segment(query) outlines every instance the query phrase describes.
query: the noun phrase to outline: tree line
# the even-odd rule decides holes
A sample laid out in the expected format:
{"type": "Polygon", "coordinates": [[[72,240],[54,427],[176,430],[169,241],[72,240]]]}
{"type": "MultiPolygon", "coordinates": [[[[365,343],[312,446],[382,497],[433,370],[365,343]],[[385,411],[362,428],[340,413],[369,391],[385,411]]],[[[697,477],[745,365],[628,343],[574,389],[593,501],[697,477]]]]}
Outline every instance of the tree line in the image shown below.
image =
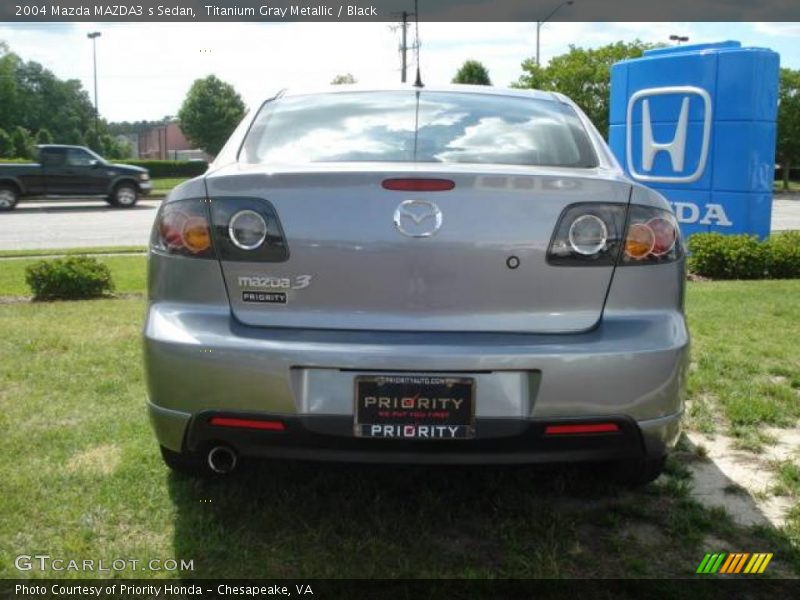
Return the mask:
{"type": "Polygon", "coordinates": [[[96,134],[94,126],[94,108],[80,81],[74,79],[62,80],[36,61],[26,61],[11,51],[5,42],[0,41],[0,157],[31,158],[35,144],[56,142],[66,144],[87,145],[96,151],[112,158],[125,155],[126,150],[110,133],[106,122],[101,120],[96,134]]]}
{"type": "MultiPolygon", "coordinates": [[[[114,137],[121,134],[136,134],[176,119],[167,115],[162,120],[110,123],[100,119],[98,136],[94,129],[94,108],[86,91],[78,80],[60,80],[50,71],[34,61],[24,61],[0,41],[0,157],[30,157],[34,144],[59,143],[87,145],[110,159],[125,156],[128,150],[114,137]]],[[[589,117],[603,136],[607,138],[610,94],[610,68],[617,61],[639,57],[653,45],[636,40],[632,42],[618,42],[591,49],[570,45],[568,52],[551,59],[547,65],[538,65],[532,57],[521,62],[522,75],[510,87],[559,91],[574,100],[589,117]]],[[[246,111],[244,103],[232,85],[210,75],[193,83],[177,114],[183,132],[191,142],[211,155],[216,155],[246,111]]],[[[781,69],[776,154],[787,185],[792,165],[800,165],[800,70],[781,69]]],[[[478,60],[466,60],[453,77],[453,83],[492,85],[488,69],[478,60]]],[[[352,73],[336,75],[331,84],[356,83],[352,73]]]]}

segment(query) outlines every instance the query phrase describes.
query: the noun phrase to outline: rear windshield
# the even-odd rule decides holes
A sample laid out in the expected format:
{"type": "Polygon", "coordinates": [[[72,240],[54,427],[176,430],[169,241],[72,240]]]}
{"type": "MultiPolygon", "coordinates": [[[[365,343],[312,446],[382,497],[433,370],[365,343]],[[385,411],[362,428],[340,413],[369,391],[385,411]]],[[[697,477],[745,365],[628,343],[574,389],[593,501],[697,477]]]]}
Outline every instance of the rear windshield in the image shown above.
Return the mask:
{"type": "Polygon", "coordinates": [[[397,92],[356,92],[288,97],[269,102],[262,107],[244,141],[239,158],[241,162],[295,164],[326,162],[412,162],[494,164],[578,167],[597,167],[597,159],[585,129],[572,107],[556,101],[497,95],[444,92],[401,91],[397,92]]]}

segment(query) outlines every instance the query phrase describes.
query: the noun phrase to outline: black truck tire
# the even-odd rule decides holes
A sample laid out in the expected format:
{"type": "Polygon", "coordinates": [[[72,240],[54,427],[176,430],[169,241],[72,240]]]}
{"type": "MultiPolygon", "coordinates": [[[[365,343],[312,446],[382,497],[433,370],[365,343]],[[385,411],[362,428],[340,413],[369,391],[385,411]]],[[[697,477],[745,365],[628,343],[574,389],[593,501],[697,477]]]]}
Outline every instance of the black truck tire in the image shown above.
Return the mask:
{"type": "Polygon", "coordinates": [[[8,184],[0,183],[0,211],[10,211],[14,209],[18,202],[19,198],[19,192],[15,186],[8,184]]]}
{"type": "Polygon", "coordinates": [[[135,184],[127,182],[122,182],[114,187],[110,197],[108,199],[109,204],[118,208],[130,208],[136,205],[139,195],[139,190],[135,184]]]}

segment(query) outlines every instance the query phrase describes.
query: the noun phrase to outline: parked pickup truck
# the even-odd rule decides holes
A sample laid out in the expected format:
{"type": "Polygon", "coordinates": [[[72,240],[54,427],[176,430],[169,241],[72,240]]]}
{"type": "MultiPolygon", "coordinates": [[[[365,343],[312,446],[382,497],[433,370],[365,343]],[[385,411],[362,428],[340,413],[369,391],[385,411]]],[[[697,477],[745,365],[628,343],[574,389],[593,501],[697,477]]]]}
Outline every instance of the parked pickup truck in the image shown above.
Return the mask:
{"type": "Polygon", "coordinates": [[[0,211],[9,211],[15,207],[20,198],[48,196],[101,197],[114,207],[129,208],[135,205],[140,195],[148,194],[152,186],[147,169],[134,166],[110,163],[87,148],[78,146],[58,145],[37,145],[38,163],[0,163],[0,211]]]}

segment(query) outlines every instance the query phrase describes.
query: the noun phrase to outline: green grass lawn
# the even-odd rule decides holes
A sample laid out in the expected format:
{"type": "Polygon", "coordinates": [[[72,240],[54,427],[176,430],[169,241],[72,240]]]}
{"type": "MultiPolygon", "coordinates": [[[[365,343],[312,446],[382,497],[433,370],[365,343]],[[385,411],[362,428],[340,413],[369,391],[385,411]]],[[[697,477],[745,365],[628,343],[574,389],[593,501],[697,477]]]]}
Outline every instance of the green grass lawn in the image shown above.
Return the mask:
{"type": "Polygon", "coordinates": [[[183,177],[177,178],[155,178],[152,180],[153,186],[151,193],[161,195],[165,195],[174,187],[188,179],[183,177]]]}
{"type": "Polygon", "coordinates": [[[84,247],[54,250],[45,248],[36,249],[14,250],[0,250],[0,258],[34,257],[51,256],[57,255],[62,256],[80,254],[90,255],[101,254],[144,254],[147,250],[146,246],[101,246],[97,247],[84,247]]]}
{"type": "MultiPolygon", "coordinates": [[[[451,468],[260,463],[223,481],[198,481],[172,474],[162,465],[146,415],[139,334],[145,307],[143,298],[125,298],[77,302],[0,304],[0,451],[5,459],[0,464],[0,577],[17,577],[12,558],[25,553],[86,558],[193,559],[194,572],[127,572],[134,576],[257,577],[690,577],[709,548],[708,536],[726,540],[731,550],[775,552],[770,574],[800,575],[800,513],[783,531],[735,526],[723,511],[704,509],[688,496],[690,477],[684,463],[698,458],[686,448],[674,454],[668,476],[639,492],[626,491],[597,479],[591,468],[451,468]]],[[[796,392],[800,374],[799,328],[800,281],[690,283],[687,305],[693,331],[692,398],[708,397],[690,420],[699,427],[744,427],[756,430],[761,423],[796,423],[798,412],[786,394],[796,392]]],[[[120,288],[142,291],[144,257],[105,257],[120,288]]],[[[0,261],[0,296],[24,293],[6,267],[18,261],[0,261]]],[[[781,484],[796,489],[799,474],[790,466],[781,466],[781,484]]],[[[54,576],[33,571],[31,577],[54,576]]]]}
{"type": "Polygon", "coordinates": [[[689,390],[692,403],[689,411],[690,425],[702,431],[711,431],[721,428],[738,437],[742,445],[756,448],[765,441],[759,430],[762,425],[786,426],[797,423],[800,416],[800,331],[800,281],[794,280],[748,282],[726,281],[689,284],[687,310],[693,342],[692,354],[693,368],[689,381],[689,390]]]}
{"type": "MultiPolygon", "coordinates": [[[[800,182],[796,181],[789,181],[789,191],[796,192],[800,192],[800,182]]],[[[778,192],[785,191],[783,185],[783,181],[775,181],[773,187],[774,191],[778,192]]]]}

